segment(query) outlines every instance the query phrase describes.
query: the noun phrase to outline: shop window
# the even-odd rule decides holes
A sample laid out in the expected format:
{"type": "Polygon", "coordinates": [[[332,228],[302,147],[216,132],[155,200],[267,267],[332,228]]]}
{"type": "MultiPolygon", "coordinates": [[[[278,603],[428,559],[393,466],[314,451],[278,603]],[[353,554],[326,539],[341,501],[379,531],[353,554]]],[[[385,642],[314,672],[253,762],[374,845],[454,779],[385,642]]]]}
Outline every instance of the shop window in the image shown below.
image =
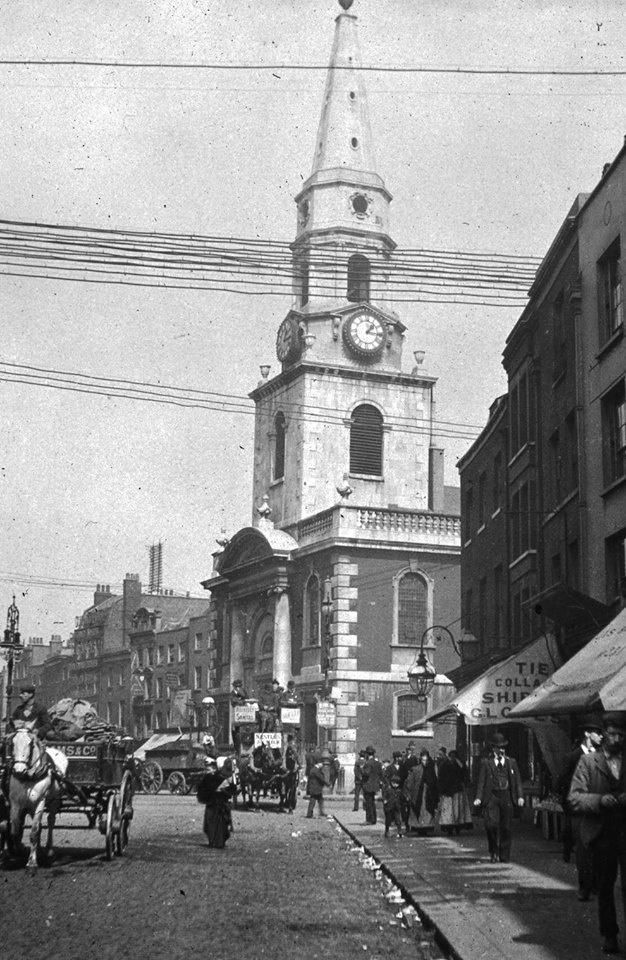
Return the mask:
{"type": "Polygon", "coordinates": [[[367,404],[362,404],[355,409],[352,414],[350,428],[350,473],[359,475],[381,477],[383,470],[383,418],[381,414],[374,406],[367,404]]]}

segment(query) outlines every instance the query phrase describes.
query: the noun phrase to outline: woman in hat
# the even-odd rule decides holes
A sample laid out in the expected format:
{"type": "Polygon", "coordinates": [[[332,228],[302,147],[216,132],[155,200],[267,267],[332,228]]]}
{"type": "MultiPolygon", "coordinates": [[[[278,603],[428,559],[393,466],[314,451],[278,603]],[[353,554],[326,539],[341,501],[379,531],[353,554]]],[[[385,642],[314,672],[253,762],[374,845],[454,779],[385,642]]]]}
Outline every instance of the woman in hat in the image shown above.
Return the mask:
{"type": "Polygon", "coordinates": [[[203,829],[207,837],[209,847],[223,848],[232,832],[232,822],[230,806],[230,801],[236,790],[233,780],[233,774],[232,761],[227,758],[220,758],[206,757],[208,770],[198,784],[197,794],[198,802],[205,804],[205,811],[203,829]]]}
{"type": "Polygon", "coordinates": [[[435,818],[439,801],[439,792],[435,765],[427,749],[420,751],[419,763],[411,768],[405,782],[404,790],[410,805],[408,828],[422,832],[434,832],[435,818]]]}

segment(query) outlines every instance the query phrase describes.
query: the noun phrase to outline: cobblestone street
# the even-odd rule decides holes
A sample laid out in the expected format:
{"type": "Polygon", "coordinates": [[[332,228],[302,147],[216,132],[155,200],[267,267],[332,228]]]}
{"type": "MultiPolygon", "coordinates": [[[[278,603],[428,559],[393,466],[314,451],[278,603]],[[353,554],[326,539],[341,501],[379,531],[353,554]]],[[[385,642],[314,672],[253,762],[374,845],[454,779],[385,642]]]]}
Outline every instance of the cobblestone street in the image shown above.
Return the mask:
{"type": "Polygon", "coordinates": [[[57,857],[53,866],[40,868],[33,878],[20,869],[0,871],[0,906],[3,935],[3,956],[10,960],[48,960],[52,951],[66,960],[88,960],[127,957],[137,960],[169,960],[201,953],[215,960],[287,956],[292,960],[337,957],[346,960],[365,956],[378,959],[420,960],[441,955],[429,947],[421,928],[406,929],[397,917],[398,907],[386,903],[383,887],[371,870],[363,869],[346,836],[331,819],[307,820],[302,800],[294,815],[278,814],[274,809],[234,812],[235,833],[224,850],[208,849],[201,828],[203,809],[193,797],[137,796],[130,843],[126,857],[105,862],[103,839],[97,831],[74,832],[59,830],[55,841],[57,857]]]}

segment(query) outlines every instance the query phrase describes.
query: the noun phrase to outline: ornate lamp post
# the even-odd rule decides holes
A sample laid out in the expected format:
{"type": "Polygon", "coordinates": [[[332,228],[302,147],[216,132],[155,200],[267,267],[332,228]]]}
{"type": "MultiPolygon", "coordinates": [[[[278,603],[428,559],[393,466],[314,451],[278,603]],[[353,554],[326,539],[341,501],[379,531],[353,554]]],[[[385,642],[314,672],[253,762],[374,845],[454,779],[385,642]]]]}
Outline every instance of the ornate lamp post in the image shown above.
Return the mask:
{"type": "Polygon", "coordinates": [[[437,640],[448,639],[453,645],[453,637],[449,630],[442,626],[433,626],[426,629],[422,635],[420,645],[420,649],[415,662],[409,669],[407,674],[410,687],[415,693],[420,701],[425,701],[433,688],[437,674],[435,669],[426,656],[424,649],[427,638],[431,639],[433,645],[437,640]]]}
{"type": "Polygon", "coordinates": [[[24,647],[21,641],[19,629],[19,611],[15,603],[15,594],[7,612],[7,624],[2,641],[0,643],[0,653],[7,662],[6,712],[6,719],[10,719],[13,687],[13,666],[21,657],[24,647]]]}
{"type": "Polygon", "coordinates": [[[332,640],[331,633],[332,611],[333,606],[331,581],[328,576],[323,583],[323,597],[321,605],[323,618],[324,635],[323,648],[324,692],[325,697],[328,693],[328,675],[331,664],[331,659],[330,655],[332,640]]]}

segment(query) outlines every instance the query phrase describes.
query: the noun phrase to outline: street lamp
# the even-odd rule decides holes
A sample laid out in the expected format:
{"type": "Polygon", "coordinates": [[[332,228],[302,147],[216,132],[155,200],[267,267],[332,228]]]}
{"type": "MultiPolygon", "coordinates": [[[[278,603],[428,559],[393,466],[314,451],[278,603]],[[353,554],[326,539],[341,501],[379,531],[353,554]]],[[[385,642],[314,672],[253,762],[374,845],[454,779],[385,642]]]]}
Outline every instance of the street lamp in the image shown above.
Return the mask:
{"type": "Polygon", "coordinates": [[[21,658],[24,646],[21,642],[19,627],[19,611],[15,603],[15,595],[13,595],[13,603],[8,607],[7,616],[7,624],[2,641],[0,643],[0,654],[7,662],[6,712],[6,718],[9,719],[11,715],[11,709],[13,673],[13,664],[21,658]]]}
{"type": "Polygon", "coordinates": [[[327,693],[328,681],[328,673],[330,669],[331,663],[330,653],[332,640],[331,635],[332,605],[332,592],[331,581],[328,576],[323,583],[323,597],[321,605],[323,615],[324,635],[324,646],[323,661],[325,681],[325,693],[327,693]]]}
{"type": "Polygon", "coordinates": [[[433,646],[437,640],[447,639],[453,643],[452,635],[446,627],[440,626],[431,626],[424,631],[421,638],[420,649],[415,662],[409,669],[407,673],[409,685],[420,701],[425,701],[433,688],[437,674],[435,669],[426,657],[424,650],[426,639],[430,638],[433,646]]]}

